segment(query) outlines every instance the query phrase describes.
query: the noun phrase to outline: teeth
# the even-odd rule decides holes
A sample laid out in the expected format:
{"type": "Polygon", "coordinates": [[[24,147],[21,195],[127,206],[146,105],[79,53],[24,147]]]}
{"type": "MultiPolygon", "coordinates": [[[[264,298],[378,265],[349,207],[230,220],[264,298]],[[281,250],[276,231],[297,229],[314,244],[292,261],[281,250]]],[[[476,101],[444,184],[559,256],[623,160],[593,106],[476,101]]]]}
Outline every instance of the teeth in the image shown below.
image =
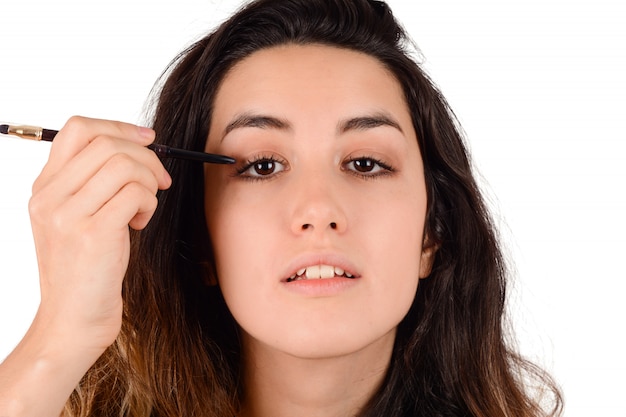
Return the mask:
{"type": "Polygon", "coordinates": [[[345,276],[349,278],[353,278],[353,275],[344,271],[341,267],[334,267],[330,265],[314,265],[299,270],[287,280],[289,281],[293,281],[301,279],[323,279],[332,278],[336,276],[345,276]]]}
{"type": "Polygon", "coordinates": [[[326,265],[321,265],[320,268],[320,278],[331,278],[335,276],[335,272],[334,267],[326,265]]]}
{"type": "Polygon", "coordinates": [[[306,278],[309,279],[320,278],[320,271],[321,267],[318,265],[314,265],[316,266],[311,266],[306,269],[306,278]]]}

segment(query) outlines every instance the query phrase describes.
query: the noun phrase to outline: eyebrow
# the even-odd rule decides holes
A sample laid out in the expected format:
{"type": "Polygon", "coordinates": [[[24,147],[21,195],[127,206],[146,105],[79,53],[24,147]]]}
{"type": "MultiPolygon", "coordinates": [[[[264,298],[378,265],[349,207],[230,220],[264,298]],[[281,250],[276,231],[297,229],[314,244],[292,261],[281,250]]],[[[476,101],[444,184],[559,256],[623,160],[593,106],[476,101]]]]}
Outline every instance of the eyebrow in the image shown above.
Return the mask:
{"type": "MultiPolygon", "coordinates": [[[[222,141],[231,131],[241,128],[253,128],[268,129],[289,130],[292,128],[291,124],[287,121],[276,117],[264,115],[258,115],[250,113],[243,113],[234,118],[225,128],[222,137],[222,141]]],[[[384,113],[376,113],[368,115],[349,118],[338,123],[338,132],[342,134],[352,131],[362,131],[383,126],[388,126],[396,129],[402,133],[404,133],[398,122],[394,120],[391,116],[384,113]]]]}
{"type": "Polygon", "coordinates": [[[239,115],[228,124],[224,130],[222,137],[222,139],[235,129],[249,127],[265,129],[270,128],[282,130],[287,130],[291,129],[291,125],[286,121],[275,117],[262,115],[257,115],[249,113],[244,113],[239,115]]]}
{"type": "Polygon", "coordinates": [[[383,126],[388,126],[396,129],[402,133],[404,133],[398,122],[394,120],[391,116],[384,113],[378,113],[370,115],[362,116],[350,118],[339,123],[338,129],[341,134],[354,130],[361,131],[383,126]]]}

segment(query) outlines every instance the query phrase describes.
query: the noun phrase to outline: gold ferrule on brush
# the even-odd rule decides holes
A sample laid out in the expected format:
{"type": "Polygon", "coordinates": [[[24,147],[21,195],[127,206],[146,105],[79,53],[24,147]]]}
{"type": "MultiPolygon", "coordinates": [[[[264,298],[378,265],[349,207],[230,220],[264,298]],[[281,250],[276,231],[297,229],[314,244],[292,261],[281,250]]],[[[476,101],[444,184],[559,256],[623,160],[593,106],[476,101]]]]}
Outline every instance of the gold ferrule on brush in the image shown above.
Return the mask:
{"type": "Polygon", "coordinates": [[[8,134],[17,136],[26,139],[41,141],[42,139],[43,129],[40,127],[24,125],[15,126],[11,125],[8,128],[8,134]]]}

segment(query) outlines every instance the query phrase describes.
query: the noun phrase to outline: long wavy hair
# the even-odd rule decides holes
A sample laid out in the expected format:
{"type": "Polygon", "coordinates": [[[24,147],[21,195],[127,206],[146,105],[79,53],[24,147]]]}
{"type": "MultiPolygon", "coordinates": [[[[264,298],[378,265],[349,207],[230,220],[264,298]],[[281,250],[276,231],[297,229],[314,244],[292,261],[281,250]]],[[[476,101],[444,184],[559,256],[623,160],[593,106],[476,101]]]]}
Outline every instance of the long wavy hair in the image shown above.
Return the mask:
{"type": "MultiPolygon", "coordinates": [[[[383,384],[362,410],[359,416],[421,416],[532,417],[561,415],[562,403],[559,390],[547,373],[520,357],[508,343],[505,310],[507,272],[494,226],[478,187],[457,121],[442,95],[414,59],[415,48],[384,2],[363,0],[257,0],[246,5],[214,31],[182,52],[165,72],[154,102],[153,124],[159,142],[186,149],[203,150],[208,136],[216,91],[229,70],[242,59],[259,50],[285,44],[321,44],[362,52],[380,61],[401,83],[417,136],[424,164],[428,203],[425,231],[429,244],[437,247],[432,274],[421,282],[410,310],[398,327],[393,355],[383,384]]],[[[175,181],[170,190],[159,193],[159,206],[146,230],[131,233],[132,255],[122,291],[125,303],[122,329],[116,341],[90,369],[68,401],[65,411],[66,416],[235,416],[244,392],[240,383],[241,365],[238,327],[225,304],[216,281],[203,205],[204,183],[202,164],[166,159],[165,164],[175,181]]]]}

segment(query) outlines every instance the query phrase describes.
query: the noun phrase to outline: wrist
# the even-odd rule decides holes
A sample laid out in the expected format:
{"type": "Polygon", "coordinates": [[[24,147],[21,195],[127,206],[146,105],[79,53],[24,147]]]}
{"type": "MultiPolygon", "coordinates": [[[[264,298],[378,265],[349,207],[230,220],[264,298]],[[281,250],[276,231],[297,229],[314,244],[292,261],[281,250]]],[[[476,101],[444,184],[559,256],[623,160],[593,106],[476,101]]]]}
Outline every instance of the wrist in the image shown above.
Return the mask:
{"type": "Polygon", "coordinates": [[[0,416],[22,417],[37,416],[59,416],[67,400],[83,376],[105,350],[93,348],[88,349],[81,347],[80,340],[75,343],[62,328],[55,327],[38,313],[26,335],[15,349],[0,366],[0,416]]]}

